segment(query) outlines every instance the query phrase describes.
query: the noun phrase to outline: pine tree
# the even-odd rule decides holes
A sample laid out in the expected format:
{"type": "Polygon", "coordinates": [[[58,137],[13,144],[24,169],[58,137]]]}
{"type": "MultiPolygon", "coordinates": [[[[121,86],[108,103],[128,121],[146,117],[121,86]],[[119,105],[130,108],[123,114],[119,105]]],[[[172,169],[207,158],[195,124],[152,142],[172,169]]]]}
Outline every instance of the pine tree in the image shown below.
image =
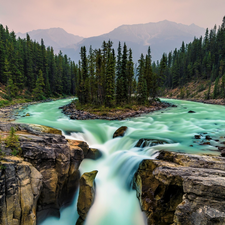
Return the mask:
{"type": "Polygon", "coordinates": [[[108,60],[107,64],[106,73],[105,94],[105,106],[111,107],[113,104],[114,97],[115,85],[114,87],[115,81],[115,65],[113,56],[112,52],[109,52],[108,55],[108,60]]]}
{"type": "Polygon", "coordinates": [[[2,34],[0,31],[0,82],[5,83],[6,83],[7,79],[8,78],[4,76],[5,59],[5,50],[2,38],[2,34]]]}
{"type": "Polygon", "coordinates": [[[13,82],[12,75],[11,70],[10,72],[10,67],[9,63],[7,59],[5,59],[5,68],[3,73],[6,78],[7,76],[7,94],[9,97],[10,98],[15,97],[16,93],[15,94],[16,90],[16,89],[13,82]]]}
{"type": "Polygon", "coordinates": [[[151,63],[151,54],[150,45],[148,48],[148,54],[146,55],[145,64],[145,68],[144,77],[146,81],[147,85],[147,90],[148,96],[151,95],[151,89],[153,88],[152,85],[152,77],[153,75],[151,63]]]}
{"type": "Polygon", "coordinates": [[[94,53],[92,47],[93,46],[90,46],[89,53],[88,61],[89,67],[90,83],[90,94],[91,102],[94,102],[94,93],[96,93],[96,87],[95,76],[94,61],[94,53]]]}
{"type": "Polygon", "coordinates": [[[33,95],[34,99],[38,99],[38,100],[42,99],[44,94],[43,90],[45,85],[44,82],[43,74],[41,70],[39,70],[39,74],[36,81],[36,86],[34,90],[33,91],[33,95]]]}
{"type": "Polygon", "coordinates": [[[121,62],[122,58],[121,48],[121,44],[119,41],[118,50],[116,66],[116,100],[117,104],[120,104],[122,100],[122,74],[121,76],[122,70],[122,60],[121,62]]]}
{"type": "Polygon", "coordinates": [[[222,81],[221,88],[222,96],[225,100],[225,72],[222,77],[222,81]]]}
{"type": "Polygon", "coordinates": [[[138,88],[137,86],[138,92],[138,103],[142,105],[146,103],[147,101],[148,96],[147,91],[147,84],[145,79],[144,78],[144,72],[145,68],[143,67],[145,67],[144,62],[144,57],[142,53],[141,56],[141,57],[139,61],[137,62],[139,63],[138,68],[138,88]]]}
{"type": "Polygon", "coordinates": [[[128,100],[130,103],[131,97],[131,95],[133,91],[133,87],[134,73],[134,65],[132,57],[132,51],[133,50],[129,49],[129,56],[127,64],[127,72],[128,88],[128,100]]]}
{"type": "Polygon", "coordinates": [[[213,98],[216,99],[219,94],[219,84],[218,86],[219,81],[219,77],[217,77],[215,81],[214,89],[213,94],[213,98]]]}
{"type": "Polygon", "coordinates": [[[81,53],[80,51],[81,59],[81,69],[83,85],[81,86],[83,86],[84,104],[88,103],[89,99],[89,90],[90,90],[88,71],[88,64],[86,54],[86,47],[84,46],[85,47],[81,47],[81,53]]]}

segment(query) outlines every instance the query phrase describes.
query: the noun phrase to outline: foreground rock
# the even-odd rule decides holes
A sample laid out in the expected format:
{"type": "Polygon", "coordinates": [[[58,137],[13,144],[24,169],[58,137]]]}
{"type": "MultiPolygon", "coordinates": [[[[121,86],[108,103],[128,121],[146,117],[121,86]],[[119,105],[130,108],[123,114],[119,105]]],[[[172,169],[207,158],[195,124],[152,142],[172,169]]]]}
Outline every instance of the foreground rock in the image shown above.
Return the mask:
{"type": "Polygon", "coordinates": [[[141,147],[154,146],[163,144],[167,144],[169,142],[165,140],[150,139],[146,139],[146,138],[144,139],[139,139],[139,140],[135,146],[136,147],[141,147]]]}
{"type": "Polygon", "coordinates": [[[90,150],[88,145],[84,142],[80,141],[67,141],[64,136],[55,133],[60,132],[52,128],[28,125],[24,124],[18,124],[0,123],[0,130],[2,135],[7,135],[12,125],[19,137],[21,149],[21,158],[11,156],[12,150],[2,145],[2,152],[7,155],[0,160],[1,167],[0,168],[0,224],[27,224],[36,224],[36,208],[38,212],[39,223],[45,217],[46,213],[54,213],[54,215],[59,215],[59,209],[61,205],[70,201],[79,184],[80,173],[78,169],[81,162],[90,150]],[[46,134],[46,131],[51,132],[46,134]]]}
{"type": "Polygon", "coordinates": [[[22,158],[16,157],[3,157],[1,160],[1,168],[5,168],[0,170],[0,225],[36,225],[36,212],[37,202],[41,192],[42,188],[42,183],[43,179],[41,174],[38,170],[33,167],[31,163],[25,162],[22,158]]]}
{"type": "Polygon", "coordinates": [[[113,138],[119,137],[123,137],[124,136],[126,131],[127,131],[128,127],[126,126],[122,126],[116,130],[113,135],[113,138]]]}
{"type": "Polygon", "coordinates": [[[157,158],[161,160],[144,160],[140,165],[134,179],[135,186],[142,210],[146,213],[148,224],[172,224],[176,225],[211,224],[225,224],[225,160],[221,157],[200,156],[194,155],[175,153],[162,151],[157,158]]]}
{"type": "Polygon", "coordinates": [[[79,219],[77,224],[81,224],[86,218],[88,212],[92,205],[94,201],[95,193],[95,185],[94,181],[98,171],[91,171],[93,172],[85,173],[83,174],[80,179],[80,188],[77,206],[78,214],[80,215],[80,219],[79,219]]]}

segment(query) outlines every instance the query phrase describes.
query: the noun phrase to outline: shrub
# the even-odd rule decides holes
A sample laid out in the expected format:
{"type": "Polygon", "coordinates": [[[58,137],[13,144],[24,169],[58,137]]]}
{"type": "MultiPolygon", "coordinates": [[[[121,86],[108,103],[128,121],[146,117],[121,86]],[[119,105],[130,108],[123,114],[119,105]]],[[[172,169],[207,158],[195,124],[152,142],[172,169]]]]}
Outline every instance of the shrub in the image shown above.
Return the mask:
{"type": "Polygon", "coordinates": [[[18,154],[22,153],[21,152],[20,141],[19,143],[18,137],[15,133],[15,129],[12,127],[11,127],[9,136],[7,137],[5,141],[6,145],[6,147],[8,147],[12,149],[12,153],[15,157],[18,154]]]}
{"type": "Polygon", "coordinates": [[[205,90],[205,86],[202,84],[200,84],[197,88],[197,92],[201,92],[201,91],[205,90]]]}

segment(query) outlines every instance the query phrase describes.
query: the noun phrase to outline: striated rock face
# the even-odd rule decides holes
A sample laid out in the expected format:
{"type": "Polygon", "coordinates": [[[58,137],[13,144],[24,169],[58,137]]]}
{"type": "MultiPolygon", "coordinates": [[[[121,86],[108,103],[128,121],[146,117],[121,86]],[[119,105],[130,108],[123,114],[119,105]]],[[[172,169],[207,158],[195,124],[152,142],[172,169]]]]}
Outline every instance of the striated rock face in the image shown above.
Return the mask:
{"type": "MultiPolygon", "coordinates": [[[[36,207],[39,214],[40,222],[45,213],[53,213],[45,211],[48,209],[57,209],[53,212],[57,214],[59,207],[66,202],[70,201],[78,186],[80,177],[79,166],[84,157],[89,151],[89,147],[85,142],[79,141],[67,141],[63,135],[55,134],[57,130],[42,126],[37,126],[22,124],[18,124],[0,123],[0,131],[7,135],[12,125],[17,132],[16,133],[19,137],[22,153],[21,158],[16,158],[12,156],[4,157],[2,164],[4,169],[0,171],[0,220],[0,224],[29,224],[36,224],[36,207]],[[39,176],[42,180],[38,183],[39,176]],[[48,134],[45,133],[48,129],[48,134]]],[[[10,154],[11,151],[4,149],[5,154],[10,154]]]]}
{"type": "Polygon", "coordinates": [[[190,225],[197,224],[201,225],[208,224],[225,224],[225,168],[225,160],[221,157],[201,156],[168,152],[162,151],[157,158],[161,160],[144,160],[140,165],[134,179],[134,185],[137,191],[137,195],[140,201],[142,210],[147,214],[148,224],[159,224],[190,225]]]}
{"type": "Polygon", "coordinates": [[[81,224],[86,218],[88,212],[92,205],[94,201],[95,193],[95,188],[94,181],[98,171],[91,171],[93,172],[85,173],[83,174],[80,179],[80,188],[77,206],[78,212],[79,216],[80,214],[80,219],[78,220],[78,224],[81,224]]]}
{"type": "MultiPolygon", "coordinates": [[[[21,135],[20,138],[22,153],[25,160],[29,162],[42,174],[43,178],[43,187],[42,192],[39,199],[39,210],[43,208],[48,207],[51,205],[58,207],[60,206],[60,198],[64,186],[67,182],[70,170],[70,165],[72,162],[71,152],[66,140],[63,136],[59,135],[49,134],[36,136],[30,135],[21,135]]],[[[71,173],[75,172],[75,167],[74,169],[71,173]]]]}
{"type": "Polygon", "coordinates": [[[42,181],[43,181],[41,173],[36,169],[29,163],[22,160],[22,158],[14,157],[3,157],[1,160],[1,164],[4,169],[0,169],[0,225],[36,225],[36,212],[37,202],[41,192],[42,188],[42,181]]]}

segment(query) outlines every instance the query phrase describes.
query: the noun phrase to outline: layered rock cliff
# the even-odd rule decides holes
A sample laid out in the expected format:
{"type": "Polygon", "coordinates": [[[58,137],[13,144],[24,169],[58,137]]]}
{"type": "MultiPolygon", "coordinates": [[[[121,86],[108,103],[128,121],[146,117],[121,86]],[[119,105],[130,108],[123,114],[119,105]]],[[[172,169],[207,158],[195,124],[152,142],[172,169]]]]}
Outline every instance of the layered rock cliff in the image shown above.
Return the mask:
{"type": "Polygon", "coordinates": [[[155,224],[160,225],[164,224],[185,225],[225,224],[225,159],[221,157],[206,156],[202,156],[169,152],[161,151],[158,157],[159,160],[144,160],[140,165],[134,179],[134,183],[141,206],[147,217],[148,224],[151,225],[155,224]]]}
{"type": "Polygon", "coordinates": [[[11,126],[13,126],[19,138],[21,149],[22,149],[20,157],[11,156],[12,150],[2,144],[2,152],[4,153],[0,161],[1,166],[0,169],[0,224],[14,225],[25,225],[36,224],[36,210],[40,213],[45,210],[51,208],[55,208],[56,212],[65,201],[69,201],[78,187],[80,175],[78,168],[85,155],[91,151],[85,142],[77,141],[67,141],[63,135],[56,134],[61,132],[51,128],[21,124],[0,123],[0,127],[1,135],[6,136],[9,131],[11,126]]]}

